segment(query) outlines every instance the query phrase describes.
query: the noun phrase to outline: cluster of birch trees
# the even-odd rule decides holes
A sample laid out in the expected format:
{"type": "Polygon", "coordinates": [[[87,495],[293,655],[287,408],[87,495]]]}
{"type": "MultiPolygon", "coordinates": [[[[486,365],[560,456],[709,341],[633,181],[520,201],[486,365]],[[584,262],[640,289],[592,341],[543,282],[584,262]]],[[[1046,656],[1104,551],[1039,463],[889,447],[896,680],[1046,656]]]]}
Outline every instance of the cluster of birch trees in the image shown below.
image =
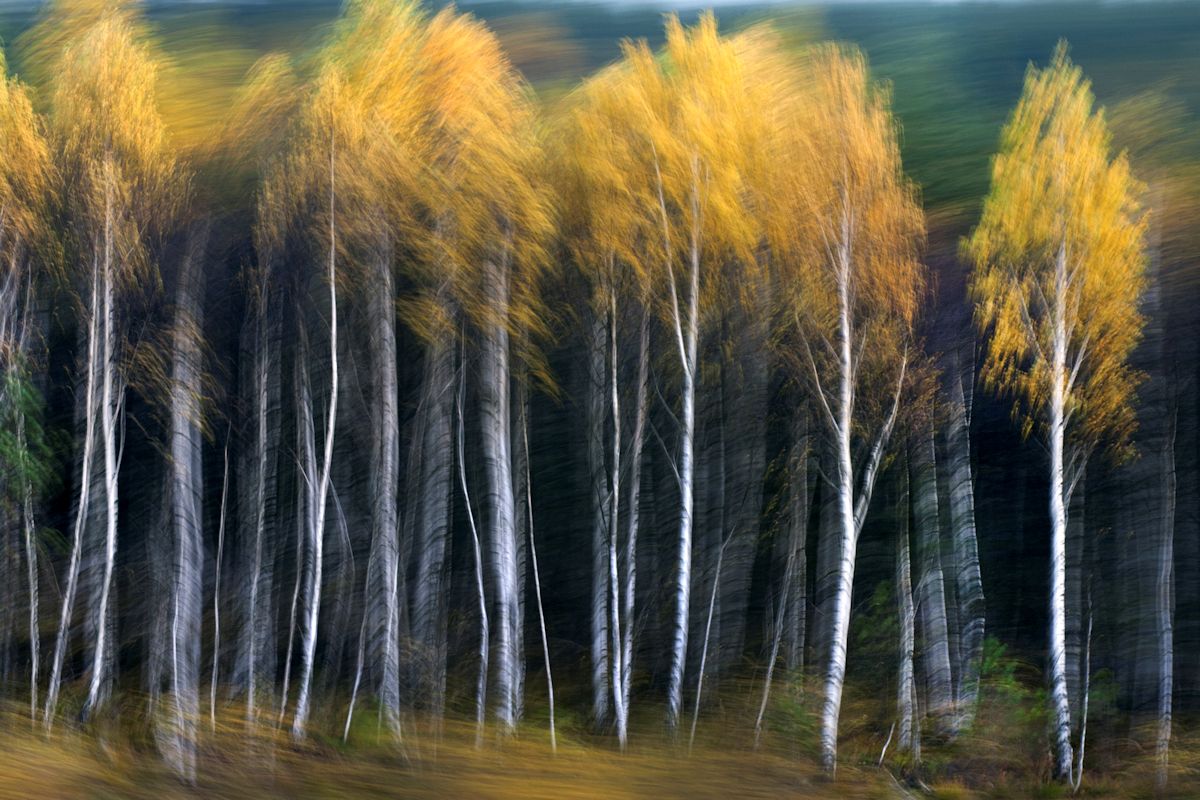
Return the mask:
{"type": "MultiPolygon", "coordinates": [[[[980,691],[986,621],[972,474],[971,422],[976,383],[1013,399],[1025,433],[1047,445],[1050,550],[1047,648],[1056,771],[1076,784],[1082,772],[1090,669],[1078,650],[1084,598],[1066,557],[1077,493],[1093,453],[1133,456],[1147,228],[1140,186],[1114,148],[1086,82],[1061,47],[1046,70],[1033,69],[1001,141],[980,223],[963,245],[978,322],[938,354],[924,340],[932,281],[921,259],[926,227],[917,189],[904,175],[888,93],[849,46],[787,47],[768,26],[722,36],[710,14],[689,29],[669,18],[662,52],[628,42],[620,59],[544,110],[483,23],[449,8],[435,14],[408,0],[352,0],[320,49],[304,58],[268,55],[247,76],[218,143],[205,158],[176,148],[158,105],[159,54],[131,4],[61,0],[24,42],[39,103],[16,77],[0,85],[0,357],[3,361],[3,677],[44,728],[112,712],[114,691],[144,691],[163,755],[185,779],[195,779],[200,732],[229,714],[303,738],[314,725],[351,737],[356,709],[403,742],[412,722],[460,712],[506,736],[521,726],[528,698],[546,699],[553,741],[556,676],[588,681],[591,722],[626,747],[636,706],[688,740],[729,679],[753,675],[756,741],[766,730],[773,686],[814,679],[824,767],[835,769],[860,537],[869,527],[894,545],[898,745],[918,762],[923,730],[950,739],[972,726],[980,691]],[[587,587],[561,598],[543,589],[571,582],[587,587]]],[[[1161,658],[1159,748],[1164,771],[1170,733],[1173,593],[1168,509],[1155,593],[1161,658]]]]}

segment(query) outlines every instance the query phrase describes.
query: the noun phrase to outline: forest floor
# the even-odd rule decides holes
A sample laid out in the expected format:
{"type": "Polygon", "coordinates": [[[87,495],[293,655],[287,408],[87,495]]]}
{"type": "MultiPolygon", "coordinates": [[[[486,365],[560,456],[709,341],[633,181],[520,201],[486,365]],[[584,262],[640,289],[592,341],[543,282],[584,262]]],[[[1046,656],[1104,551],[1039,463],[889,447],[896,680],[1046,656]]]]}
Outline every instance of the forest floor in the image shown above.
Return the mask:
{"type": "MultiPolygon", "coordinates": [[[[199,798],[517,798],[697,798],[839,798],[873,800],[930,797],[950,800],[1070,797],[1069,789],[1048,779],[1049,758],[1040,740],[1028,727],[992,714],[952,745],[939,745],[931,735],[918,780],[892,741],[881,766],[879,757],[888,730],[866,704],[852,698],[844,709],[837,778],[831,783],[820,770],[808,712],[786,717],[776,705],[760,750],[753,749],[753,719],[719,712],[702,724],[689,754],[686,724],[677,743],[667,738],[659,722],[638,719],[627,753],[619,753],[612,737],[591,735],[572,718],[561,719],[556,753],[550,749],[543,709],[530,708],[519,736],[499,738],[490,729],[477,749],[473,724],[447,721],[439,737],[408,722],[401,745],[379,728],[376,714],[358,713],[348,741],[315,733],[298,745],[266,719],[253,737],[231,708],[228,718],[201,721],[196,784],[181,783],[165,763],[148,720],[136,712],[146,704],[131,698],[120,705],[121,724],[93,722],[84,729],[61,722],[50,735],[30,724],[27,711],[12,706],[0,713],[0,800],[78,798],[89,800],[199,798]]],[[[1152,756],[1126,741],[1092,747],[1080,798],[1200,798],[1200,741],[1177,738],[1173,751],[1171,780],[1166,793],[1155,790],[1152,756]]],[[[314,721],[314,730],[340,730],[333,718],[314,721]]]]}

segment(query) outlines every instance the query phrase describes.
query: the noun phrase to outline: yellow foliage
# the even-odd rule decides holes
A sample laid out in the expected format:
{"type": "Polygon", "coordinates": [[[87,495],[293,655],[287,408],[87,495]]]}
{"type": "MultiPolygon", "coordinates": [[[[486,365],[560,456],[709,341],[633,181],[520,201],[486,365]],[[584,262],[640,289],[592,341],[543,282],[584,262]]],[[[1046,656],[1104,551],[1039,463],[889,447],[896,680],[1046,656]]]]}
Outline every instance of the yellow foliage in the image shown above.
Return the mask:
{"type": "Polygon", "coordinates": [[[992,185],[979,223],[963,250],[977,264],[972,284],[978,325],[991,333],[983,377],[992,387],[1013,393],[1026,410],[1025,430],[1030,432],[1052,395],[1056,380],[1066,395],[1066,417],[1075,421],[1072,435],[1086,447],[1106,439],[1118,455],[1126,451],[1136,421],[1130,404],[1140,377],[1127,363],[1143,326],[1137,303],[1144,284],[1142,185],[1132,176],[1125,155],[1111,156],[1110,136],[1103,112],[1094,111],[1090,85],[1067,56],[1065,44],[1058,45],[1048,69],[1028,69],[1023,94],[1004,131],[992,171],[992,185]],[[1055,335],[1065,340],[1065,360],[1055,366],[1055,335]]]}
{"type": "Polygon", "coordinates": [[[122,6],[108,8],[64,46],[53,84],[51,120],[63,186],[63,197],[82,268],[91,269],[92,253],[100,253],[109,224],[114,245],[114,268],[118,283],[133,288],[153,288],[159,281],[158,271],[149,260],[149,247],[174,218],[184,197],[184,181],[172,152],[155,101],[156,66],[145,46],[138,41],[135,18],[122,6]]]}
{"type": "Polygon", "coordinates": [[[877,420],[891,400],[897,373],[906,350],[911,348],[915,319],[925,292],[926,272],[917,255],[924,236],[924,219],[913,184],[902,173],[897,133],[886,90],[871,83],[865,59],[855,50],[821,45],[810,50],[796,68],[798,77],[776,102],[774,144],[761,207],[782,301],[784,323],[796,324],[817,366],[829,362],[837,375],[843,370],[841,344],[848,340],[853,351],[849,377],[857,404],[879,406],[856,415],[861,420],[877,420]],[[872,380],[880,384],[869,391],[863,389],[872,380]]]}

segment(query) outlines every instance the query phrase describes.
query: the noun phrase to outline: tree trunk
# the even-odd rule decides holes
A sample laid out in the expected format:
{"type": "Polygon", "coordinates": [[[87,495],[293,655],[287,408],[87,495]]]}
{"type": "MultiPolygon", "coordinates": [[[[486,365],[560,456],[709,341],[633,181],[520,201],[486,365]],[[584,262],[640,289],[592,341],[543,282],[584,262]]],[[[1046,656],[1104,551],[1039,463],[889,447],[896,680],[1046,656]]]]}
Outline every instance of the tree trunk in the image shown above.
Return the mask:
{"type": "Polygon", "coordinates": [[[908,472],[906,465],[897,470],[898,480],[898,498],[895,506],[896,522],[896,588],[899,613],[899,662],[897,696],[897,711],[899,719],[898,750],[909,753],[914,763],[919,763],[921,742],[920,717],[917,711],[917,692],[914,671],[915,633],[915,612],[911,576],[909,533],[910,502],[908,472]]]}
{"type": "Polygon", "coordinates": [[[483,553],[468,485],[465,458],[465,425],[463,409],[466,386],[466,368],[465,359],[460,359],[460,372],[459,387],[456,393],[457,434],[456,438],[458,470],[465,507],[472,536],[474,559],[474,567],[480,620],[479,670],[476,692],[476,747],[481,748],[485,723],[488,676],[490,633],[488,612],[484,581],[483,553]]]}
{"type": "MultiPolygon", "coordinates": [[[[1050,694],[1053,719],[1055,751],[1055,772],[1057,777],[1069,780],[1072,774],[1071,717],[1067,683],[1066,624],[1066,564],[1067,504],[1065,474],[1065,398],[1067,338],[1060,301],[1054,308],[1054,336],[1051,369],[1051,395],[1049,402],[1050,497],[1051,540],[1048,656],[1049,660],[1050,694]]],[[[1056,267],[1059,289],[1065,287],[1065,252],[1060,249],[1056,267]]],[[[1064,292],[1060,291],[1055,296],[1062,299],[1064,292]]]]}
{"type": "Polygon", "coordinates": [[[508,317],[509,292],[507,254],[504,263],[489,262],[484,266],[493,319],[485,323],[481,337],[480,388],[480,428],[486,484],[486,500],[489,548],[494,576],[497,613],[496,646],[498,696],[496,706],[496,715],[504,732],[512,732],[516,726],[518,655],[517,639],[521,634],[522,615],[519,607],[515,513],[513,490],[510,424],[510,387],[508,317]]]}
{"type": "Polygon", "coordinates": [[[174,533],[173,597],[171,635],[171,665],[174,718],[174,744],[168,760],[183,780],[194,783],[196,754],[196,723],[199,713],[199,689],[203,544],[202,499],[203,482],[200,399],[202,395],[200,335],[203,325],[203,280],[201,265],[207,242],[207,230],[197,229],[190,233],[187,252],[182,260],[178,280],[173,355],[173,377],[171,395],[170,445],[172,526],[174,533]]]}
{"type": "Polygon", "coordinates": [[[335,153],[331,139],[330,158],[329,228],[329,251],[327,277],[330,302],[329,332],[330,338],[330,377],[327,414],[322,453],[322,464],[318,475],[310,478],[316,483],[315,509],[310,538],[312,562],[311,580],[305,609],[306,619],[303,629],[300,683],[296,711],[292,727],[293,738],[304,738],[310,707],[310,694],[320,608],[323,560],[323,541],[334,445],[338,402],[339,377],[337,281],[336,264],[336,200],[334,178],[335,153]]]}
{"type": "Polygon", "coordinates": [[[95,613],[96,634],[92,660],[92,674],[82,716],[86,719],[103,701],[110,690],[111,666],[115,658],[111,627],[110,606],[116,555],[119,477],[118,424],[123,425],[123,384],[117,371],[118,339],[115,300],[115,272],[114,214],[112,192],[111,162],[106,160],[104,253],[102,258],[101,285],[102,308],[101,317],[101,382],[100,395],[105,507],[105,526],[103,570],[95,613]]]}
{"type": "Polygon", "coordinates": [[[1155,597],[1156,622],[1159,635],[1158,650],[1159,669],[1157,734],[1156,738],[1157,784],[1161,790],[1167,784],[1172,720],[1174,677],[1174,533],[1176,482],[1175,459],[1175,420],[1172,412],[1162,456],[1162,486],[1158,564],[1155,597]]]}
{"type": "Polygon", "coordinates": [[[625,623],[622,633],[621,663],[622,667],[621,686],[622,698],[626,719],[629,713],[631,693],[634,640],[637,564],[637,544],[640,524],[641,472],[645,431],[648,416],[647,389],[649,358],[649,312],[643,309],[640,328],[635,400],[634,428],[631,436],[628,507],[626,522],[627,528],[625,547],[625,574],[623,590],[622,615],[625,623]]]}
{"type": "Polygon", "coordinates": [[[678,469],[680,500],[675,598],[676,603],[672,655],[669,679],[667,724],[672,731],[676,731],[682,711],[682,692],[687,653],[690,606],[694,487],[694,448],[698,337],[699,332],[700,248],[698,230],[693,230],[690,251],[689,280],[686,298],[687,309],[686,316],[680,315],[673,276],[671,282],[674,322],[682,374],[678,469]]]}
{"type": "Polygon", "coordinates": [[[962,378],[957,372],[949,377],[948,422],[946,437],[946,471],[949,483],[948,502],[955,565],[960,637],[956,698],[958,709],[956,728],[961,730],[972,723],[977,705],[985,632],[985,605],[980,568],[975,523],[974,497],[970,458],[970,432],[962,378]]]}
{"type": "Polygon", "coordinates": [[[953,707],[953,688],[948,639],[944,585],[941,564],[941,544],[935,447],[931,421],[918,432],[912,444],[910,466],[913,491],[913,514],[916,528],[919,576],[917,586],[917,605],[920,614],[922,637],[921,655],[926,691],[926,713],[933,721],[936,730],[943,733],[951,728],[953,707]]]}
{"type": "Polygon", "coordinates": [[[428,346],[421,393],[421,440],[418,479],[420,487],[416,577],[414,584],[413,623],[414,637],[418,645],[421,676],[418,685],[429,699],[430,709],[435,718],[440,718],[444,710],[447,657],[447,594],[449,587],[445,585],[448,566],[453,503],[454,436],[452,427],[456,392],[454,343],[446,336],[435,339],[428,346]]]}
{"type": "Polygon", "coordinates": [[[592,711],[595,725],[600,728],[606,723],[609,711],[609,621],[608,598],[609,591],[608,540],[609,489],[605,466],[604,436],[606,424],[605,396],[606,378],[605,362],[606,340],[603,316],[594,310],[588,349],[587,459],[591,488],[592,516],[591,637],[592,711]]]}
{"type": "Polygon", "coordinates": [[[371,551],[365,584],[366,639],[370,674],[388,726],[398,735],[400,722],[399,678],[399,654],[398,523],[397,490],[399,483],[399,426],[395,315],[390,248],[383,248],[375,257],[372,264],[373,284],[367,293],[367,312],[371,329],[369,354],[373,378],[371,385],[374,393],[372,421],[374,430],[371,477],[371,551]]]}

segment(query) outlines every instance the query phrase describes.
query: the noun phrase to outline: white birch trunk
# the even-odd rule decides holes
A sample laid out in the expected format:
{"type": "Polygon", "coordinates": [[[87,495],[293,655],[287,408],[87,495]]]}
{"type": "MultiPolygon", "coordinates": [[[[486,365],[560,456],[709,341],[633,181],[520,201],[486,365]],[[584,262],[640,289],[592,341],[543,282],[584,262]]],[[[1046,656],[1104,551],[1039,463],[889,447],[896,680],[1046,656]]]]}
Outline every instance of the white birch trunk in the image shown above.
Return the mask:
{"type": "Polygon", "coordinates": [[[304,739],[310,708],[310,696],[320,608],[323,559],[323,538],[332,463],[338,402],[339,375],[338,354],[338,320],[336,254],[336,235],[335,154],[331,140],[330,157],[329,227],[329,251],[327,277],[330,300],[329,332],[330,336],[330,378],[327,414],[320,472],[315,479],[316,485],[315,511],[311,531],[312,578],[306,605],[307,619],[302,629],[301,672],[296,711],[293,719],[292,734],[295,739],[304,739]]]}
{"type": "Polygon", "coordinates": [[[623,690],[623,646],[620,591],[621,584],[618,563],[618,542],[620,495],[621,441],[621,416],[618,375],[617,306],[615,285],[610,285],[609,322],[609,387],[612,436],[610,476],[609,480],[610,490],[607,528],[609,604],[611,623],[611,683],[616,726],[620,749],[624,751],[626,745],[628,721],[623,690]]]}
{"type": "Polygon", "coordinates": [[[621,691],[625,717],[628,718],[631,695],[637,567],[637,547],[641,491],[641,467],[643,446],[648,413],[647,402],[647,388],[649,357],[649,313],[643,310],[640,328],[634,426],[631,441],[628,507],[626,523],[627,529],[625,548],[625,575],[623,589],[622,613],[625,623],[622,632],[621,675],[621,691]]]}
{"type": "Polygon", "coordinates": [[[1065,468],[1066,384],[1067,332],[1062,305],[1065,301],[1066,275],[1065,250],[1060,248],[1056,264],[1056,290],[1053,310],[1053,334],[1051,372],[1051,395],[1049,403],[1050,497],[1051,544],[1048,653],[1049,661],[1050,693],[1055,750],[1055,772],[1058,777],[1070,779],[1072,772],[1071,717],[1066,671],[1066,541],[1067,529],[1065,468]]]}
{"type": "Polygon", "coordinates": [[[522,634],[522,620],[518,599],[518,580],[511,450],[509,339],[507,328],[509,295],[507,253],[504,264],[489,262],[485,265],[488,293],[496,319],[487,323],[482,333],[482,349],[480,371],[480,426],[489,513],[487,517],[497,611],[496,644],[498,698],[496,705],[496,715],[504,733],[511,733],[516,727],[518,652],[517,638],[522,634]]]}
{"type": "Polygon", "coordinates": [[[897,711],[899,719],[898,750],[909,753],[914,763],[919,763],[921,739],[920,718],[917,712],[915,675],[914,669],[915,635],[915,612],[912,587],[908,522],[909,508],[909,488],[906,470],[900,469],[900,489],[896,512],[897,516],[896,533],[896,587],[899,612],[899,662],[897,696],[897,711]]]}
{"type": "Polygon", "coordinates": [[[110,626],[110,605],[117,544],[119,455],[118,448],[118,425],[123,414],[123,386],[117,373],[117,340],[115,298],[113,208],[111,162],[106,161],[104,254],[101,275],[102,318],[101,337],[101,436],[103,452],[105,511],[104,565],[96,614],[96,636],[93,653],[91,678],[82,716],[87,718],[104,699],[109,687],[109,667],[113,657],[110,626]]]}
{"type": "Polygon", "coordinates": [[[696,391],[698,359],[700,271],[700,236],[698,186],[693,193],[693,219],[690,243],[685,315],[681,316],[673,272],[671,278],[672,311],[682,374],[678,469],[680,504],[676,572],[674,633],[668,691],[668,728],[676,730],[682,713],[684,669],[686,665],[690,606],[694,487],[694,446],[696,391]]]}
{"type": "Polygon", "coordinates": [[[960,621],[959,671],[956,677],[957,729],[962,730],[972,724],[978,700],[980,673],[986,627],[985,608],[976,534],[973,485],[970,461],[969,425],[962,378],[957,373],[949,377],[948,428],[946,437],[949,515],[951,525],[956,568],[955,580],[960,621]]]}
{"type": "Polygon", "coordinates": [[[932,427],[931,422],[917,434],[910,463],[912,474],[913,512],[917,536],[919,577],[916,589],[922,634],[921,660],[923,667],[926,695],[925,714],[933,720],[935,728],[944,733],[952,727],[953,697],[953,682],[949,646],[943,573],[940,560],[941,554],[935,444],[932,427]]]}
{"type": "Polygon", "coordinates": [[[902,358],[889,416],[882,424],[870,448],[868,459],[862,471],[857,498],[854,489],[855,475],[852,450],[855,364],[853,352],[855,338],[851,293],[851,224],[847,213],[843,213],[838,258],[837,290],[839,302],[836,373],[839,388],[831,403],[821,395],[835,445],[836,471],[834,475],[840,543],[840,558],[836,572],[836,587],[832,602],[828,666],[825,681],[820,737],[823,768],[831,774],[836,770],[838,726],[845,674],[852,593],[858,537],[869,506],[879,467],[889,442],[898,409],[907,363],[907,352],[902,358]]]}
{"type": "Polygon", "coordinates": [[[555,723],[555,697],[545,616],[542,597],[539,566],[534,535],[531,469],[532,456],[529,447],[527,416],[523,415],[521,428],[525,451],[527,455],[525,462],[526,469],[525,482],[530,554],[542,647],[543,651],[548,695],[549,735],[552,753],[557,753],[557,741],[555,723]]]}
{"type": "Polygon", "coordinates": [[[456,394],[457,434],[456,438],[458,471],[473,544],[474,569],[480,618],[479,671],[476,691],[476,748],[482,747],[486,713],[486,698],[488,679],[490,632],[488,612],[484,581],[483,554],[468,486],[465,459],[465,425],[463,409],[466,381],[466,364],[463,358],[460,368],[460,385],[456,394]]]}
{"type": "Polygon", "coordinates": [[[194,231],[180,270],[174,338],[174,370],[171,399],[171,512],[175,554],[173,571],[174,599],[172,610],[171,643],[172,704],[174,711],[173,745],[168,759],[180,777],[187,782],[195,781],[196,724],[199,713],[199,692],[202,574],[202,464],[200,423],[201,371],[202,366],[199,339],[202,322],[201,276],[198,263],[204,251],[206,232],[194,231]]]}
{"type": "Polygon", "coordinates": [[[604,433],[605,429],[605,335],[603,319],[599,312],[593,311],[594,316],[589,344],[587,456],[593,508],[592,534],[591,633],[592,714],[595,725],[600,729],[606,723],[609,712],[609,622],[608,596],[610,588],[608,563],[609,493],[605,471],[604,433]]]}

